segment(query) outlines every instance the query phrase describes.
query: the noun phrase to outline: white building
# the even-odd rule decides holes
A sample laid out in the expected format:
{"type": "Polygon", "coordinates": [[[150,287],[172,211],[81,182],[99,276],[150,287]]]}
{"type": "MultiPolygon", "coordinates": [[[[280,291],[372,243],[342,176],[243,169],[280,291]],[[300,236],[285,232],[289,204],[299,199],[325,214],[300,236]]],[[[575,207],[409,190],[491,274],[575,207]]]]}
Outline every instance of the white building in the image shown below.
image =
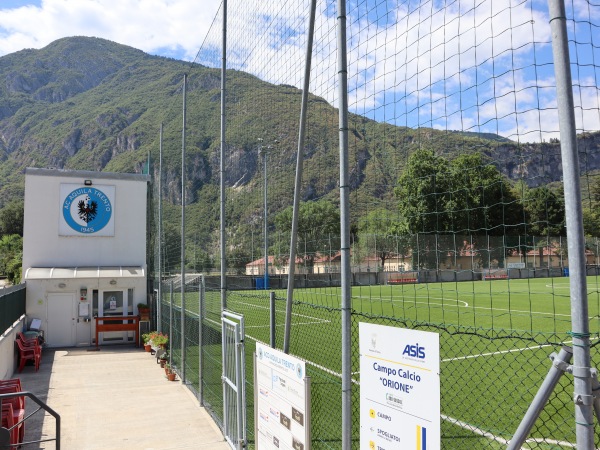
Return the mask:
{"type": "MultiPolygon", "coordinates": [[[[23,279],[26,283],[26,309],[29,318],[40,318],[46,344],[52,347],[93,345],[95,338],[94,317],[137,315],[137,304],[147,302],[146,231],[147,185],[150,179],[147,175],[27,168],[25,186],[23,264],[23,279]]],[[[133,341],[133,332],[104,332],[99,337],[100,344],[133,341]]]]}

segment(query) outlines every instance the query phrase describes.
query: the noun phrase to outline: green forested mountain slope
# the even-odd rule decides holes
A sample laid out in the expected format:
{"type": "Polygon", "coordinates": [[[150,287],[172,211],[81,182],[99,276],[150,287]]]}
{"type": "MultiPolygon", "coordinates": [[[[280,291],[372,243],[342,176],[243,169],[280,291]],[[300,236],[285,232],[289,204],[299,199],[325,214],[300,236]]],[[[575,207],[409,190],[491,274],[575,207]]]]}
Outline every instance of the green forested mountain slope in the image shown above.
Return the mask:
{"type": "MultiPolygon", "coordinates": [[[[209,248],[214,239],[214,230],[218,228],[218,193],[220,130],[220,71],[171,59],[150,56],[138,50],[97,38],[73,37],[59,40],[40,50],[26,50],[0,57],[0,208],[23,195],[24,168],[43,167],[122,172],[140,172],[150,152],[154,160],[158,157],[159,125],[163,122],[164,183],[167,202],[165,216],[177,222],[175,206],[180,202],[181,88],[184,73],[188,73],[187,168],[187,200],[190,212],[189,234],[209,248]]],[[[258,219],[261,213],[262,168],[257,149],[257,138],[264,137],[266,141],[278,140],[277,150],[269,156],[271,190],[269,194],[270,215],[291,204],[301,91],[291,86],[268,84],[249,74],[232,70],[228,72],[226,179],[228,190],[228,216],[232,223],[242,226],[258,219]]],[[[491,135],[479,136],[473,133],[445,132],[429,129],[414,130],[380,123],[350,115],[351,182],[354,202],[393,205],[393,188],[408,155],[418,148],[427,147],[445,155],[476,151],[483,153],[508,177],[514,180],[524,178],[532,186],[560,180],[560,150],[557,143],[537,144],[519,144],[491,135]]],[[[322,99],[311,96],[309,106],[309,134],[307,140],[303,192],[303,199],[338,198],[338,136],[337,111],[322,99]]],[[[585,170],[600,169],[598,133],[586,136],[580,144],[588,153],[585,170]]]]}

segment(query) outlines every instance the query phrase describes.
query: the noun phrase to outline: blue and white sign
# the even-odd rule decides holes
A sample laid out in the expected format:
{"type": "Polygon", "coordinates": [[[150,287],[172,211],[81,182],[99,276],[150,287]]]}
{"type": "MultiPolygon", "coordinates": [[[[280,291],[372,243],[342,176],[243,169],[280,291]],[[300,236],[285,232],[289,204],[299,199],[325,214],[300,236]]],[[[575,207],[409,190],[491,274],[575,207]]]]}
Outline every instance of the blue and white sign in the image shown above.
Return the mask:
{"type": "Polygon", "coordinates": [[[308,405],[309,396],[307,391],[305,362],[282,352],[257,342],[256,346],[255,375],[254,385],[255,393],[255,424],[256,448],[260,450],[279,450],[283,449],[310,450],[310,405],[308,405]]]}
{"type": "Polygon", "coordinates": [[[114,214],[115,186],[82,186],[78,184],[60,184],[60,204],[61,210],[59,226],[59,235],[64,236],[114,236],[114,214]]]}
{"type": "Polygon", "coordinates": [[[396,449],[437,450],[441,448],[440,421],[440,379],[439,334],[361,322],[359,326],[360,370],[360,449],[396,449]]]}

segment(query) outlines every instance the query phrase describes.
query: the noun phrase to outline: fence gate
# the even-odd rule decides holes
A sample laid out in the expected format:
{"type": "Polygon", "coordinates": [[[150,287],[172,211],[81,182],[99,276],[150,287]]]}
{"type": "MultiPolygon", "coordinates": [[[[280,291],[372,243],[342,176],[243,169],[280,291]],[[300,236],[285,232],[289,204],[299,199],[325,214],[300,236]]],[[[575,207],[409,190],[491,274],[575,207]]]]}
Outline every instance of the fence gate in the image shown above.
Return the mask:
{"type": "Polygon", "coordinates": [[[222,343],[223,373],[222,377],[224,413],[223,417],[225,438],[234,449],[242,449],[246,447],[246,409],[244,364],[245,360],[244,343],[244,317],[224,310],[222,316],[222,343]]]}

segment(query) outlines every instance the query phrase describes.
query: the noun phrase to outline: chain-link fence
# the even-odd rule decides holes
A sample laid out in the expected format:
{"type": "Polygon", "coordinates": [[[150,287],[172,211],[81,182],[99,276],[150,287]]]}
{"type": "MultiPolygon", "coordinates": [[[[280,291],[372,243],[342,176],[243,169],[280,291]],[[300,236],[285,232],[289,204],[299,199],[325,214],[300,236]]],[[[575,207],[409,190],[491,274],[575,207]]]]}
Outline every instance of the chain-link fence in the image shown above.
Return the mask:
{"type": "MultiPolygon", "coordinates": [[[[246,374],[251,374],[254,342],[269,342],[267,287],[276,294],[276,348],[284,348],[284,308],[289,274],[294,272],[290,353],[305,360],[312,380],[312,448],[342,448],[343,378],[351,373],[351,446],[358,449],[360,381],[357,323],[368,322],[440,333],[441,361],[442,448],[499,448],[507,445],[551,365],[549,355],[564,346],[591,352],[592,368],[599,363],[600,303],[599,251],[600,209],[600,41],[600,5],[589,1],[567,1],[564,14],[554,15],[544,2],[476,1],[442,2],[347,1],[344,17],[332,2],[317,1],[313,46],[308,47],[310,1],[292,0],[271,4],[233,0],[218,16],[194,62],[186,69],[189,120],[185,160],[178,160],[181,86],[173,77],[165,88],[174,93],[173,107],[165,112],[165,162],[153,171],[164,184],[155,192],[157,252],[162,278],[160,312],[162,331],[170,330],[172,363],[220,424],[223,410],[220,314],[224,306],[246,318],[246,374]],[[553,55],[553,27],[560,21],[565,25],[570,56],[572,107],[578,162],[564,163],[569,137],[559,126],[559,67],[565,62],[553,55]],[[351,328],[343,331],[345,268],[349,252],[351,328]],[[312,50],[306,122],[299,123],[305,65],[312,50]],[[347,67],[339,67],[339,20],[346,20],[347,67]],[[293,196],[298,194],[296,258],[290,261],[293,196]],[[342,367],[342,334],[351,333],[351,367],[342,367]],[[576,299],[585,323],[572,323],[572,298],[576,299]],[[340,217],[351,232],[348,246],[340,236],[340,217]],[[348,160],[347,178],[337,177],[342,157],[348,160]],[[348,114],[345,126],[338,117],[347,94],[348,114]],[[166,272],[204,273],[173,278],[172,284],[166,272]],[[342,193],[349,193],[349,211],[343,210],[342,193]],[[222,54],[222,30],[227,29],[227,47],[222,54]],[[181,240],[179,204],[185,209],[181,240]],[[586,238],[572,237],[581,223],[586,238]],[[224,81],[218,69],[225,63],[228,71],[224,81]],[[188,180],[180,187],[182,165],[188,180]],[[339,89],[347,72],[347,92],[339,89]],[[295,193],[295,175],[303,173],[295,193]]],[[[563,376],[524,445],[530,448],[574,448],[580,429],[593,424],[573,419],[582,404],[573,401],[573,375],[563,376]]],[[[247,380],[248,445],[254,445],[252,378],[247,380]]]]}
{"type": "MultiPolygon", "coordinates": [[[[442,439],[442,449],[482,448],[505,448],[552,365],[549,356],[572,344],[567,332],[535,331],[496,326],[488,327],[476,325],[492,318],[470,318],[471,325],[408,317],[408,314],[384,315],[372,307],[372,302],[360,302],[362,287],[357,287],[354,296],[356,300],[352,318],[353,448],[359,448],[360,373],[358,355],[358,323],[363,322],[435,332],[440,334],[442,439]]],[[[220,291],[202,286],[202,277],[186,285],[186,312],[182,329],[180,281],[165,283],[162,305],[162,329],[170,330],[172,362],[181,377],[219,424],[223,423],[221,312],[220,291]],[[198,313],[202,310],[202,335],[199,328],[198,313]],[[185,365],[180,346],[184,339],[185,365]]],[[[312,449],[342,448],[341,409],[341,309],[330,305],[328,299],[316,300],[314,293],[304,301],[294,301],[293,307],[291,353],[306,362],[307,376],[311,377],[311,420],[312,449]]],[[[571,376],[563,376],[527,440],[527,448],[575,448],[572,401],[573,384],[571,376]]],[[[247,374],[253,373],[253,355],[256,342],[269,344],[271,336],[269,291],[248,290],[231,291],[228,296],[228,309],[244,316],[246,323],[245,349],[246,353],[245,370],[247,374]]],[[[279,290],[275,298],[275,341],[277,349],[283,347],[283,326],[285,314],[285,291],[279,290]]],[[[252,377],[248,375],[246,382],[248,448],[254,448],[254,385],[252,377]]],[[[600,364],[600,357],[595,344],[592,348],[593,364],[600,364]]],[[[423,309],[431,312],[436,306],[432,299],[423,309]]],[[[599,342],[598,328],[595,328],[593,342],[599,342]]],[[[332,286],[330,295],[339,295],[338,288],[332,286]]],[[[478,281],[482,286],[499,281],[478,281]]],[[[543,278],[541,282],[546,283],[553,279],[543,278]]],[[[600,446],[600,439],[596,436],[596,446],[600,446]]],[[[439,283],[448,289],[450,283],[439,283]]]]}

